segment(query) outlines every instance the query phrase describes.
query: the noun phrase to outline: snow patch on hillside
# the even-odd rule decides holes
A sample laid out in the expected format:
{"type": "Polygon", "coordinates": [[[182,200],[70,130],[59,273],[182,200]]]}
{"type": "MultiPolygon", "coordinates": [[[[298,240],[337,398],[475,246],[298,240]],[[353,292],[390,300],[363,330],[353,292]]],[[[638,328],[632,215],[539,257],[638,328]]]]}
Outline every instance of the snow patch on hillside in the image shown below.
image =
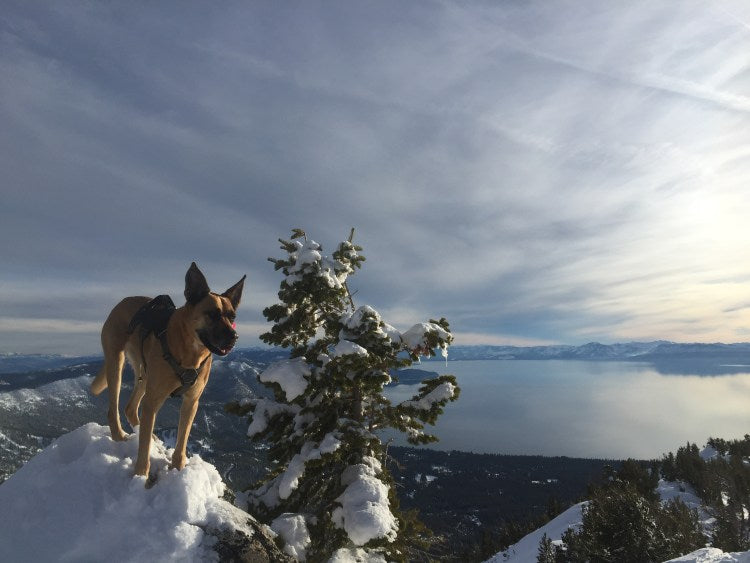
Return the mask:
{"type": "Polygon", "coordinates": [[[503,552],[498,553],[485,563],[529,563],[537,560],[539,544],[545,533],[554,543],[559,543],[564,533],[571,528],[578,529],[582,522],[582,509],[588,503],[584,502],[573,506],[540,528],[529,534],[503,552]]]}
{"type": "Polygon", "coordinates": [[[21,410],[25,411],[45,405],[51,402],[57,405],[73,405],[91,400],[89,388],[92,380],[90,374],[69,379],[64,379],[45,384],[37,388],[29,388],[17,389],[12,391],[0,392],[0,409],[17,411],[21,410]]]}
{"type": "Polygon", "coordinates": [[[681,557],[670,560],[665,563],[750,563],[750,552],[744,552],[726,553],[719,549],[708,547],[703,548],[681,557]]]}
{"type": "Polygon", "coordinates": [[[196,455],[191,456],[182,471],[168,470],[171,453],[157,438],[152,445],[152,467],[158,474],[157,482],[149,489],[145,488],[146,478],[133,476],[138,443],[136,434],[123,442],[112,442],[108,429],[93,422],[59,438],[27,463],[0,486],[0,561],[218,561],[218,555],[211,549],[217,540],[205,532],[204,528],[241,530],[249,535],[254,533],[245,525],[250,516],[220,498],[225,488],[216,469],[196,455]]]}
{"type": "Polygon", "coordinates": [[[682,482],[671,482],[660,479],[657,487],[657,491],[663,503],[673,499],[680,499],[690,510],[696,510],[698,514],[698,519],[704,533],[710,537],[715,522],[715,518],[709,514],[698,495],[688,483],[682,482]]]}

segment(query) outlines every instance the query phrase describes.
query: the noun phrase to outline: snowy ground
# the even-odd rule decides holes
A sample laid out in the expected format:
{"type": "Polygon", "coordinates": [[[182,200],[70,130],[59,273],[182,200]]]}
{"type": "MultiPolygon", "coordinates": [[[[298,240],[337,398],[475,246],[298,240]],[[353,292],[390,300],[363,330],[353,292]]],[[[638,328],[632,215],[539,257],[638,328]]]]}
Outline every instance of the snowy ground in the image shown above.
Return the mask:
{"type": "Polygon", "coordinates": [[[108,428],[90,423],[58,439],[32,459],[0,486],[0,561],[219,561],[212,547],[216,541],[205,529],[239,529],[250,535],[254,534],[246,525],[248,515],[220,498],[224,491],[224,485],[216,469],[196,455],[191,456],[183,471],[167,470],[171,453],[158,439],[153,442],[151,455],[152,468],[158,471],[158,479],[151,489],[145,489],[145,478],[133,476],[133,467],[137,452],[137,438],[135,434],[125,443],[110,440],[108,428]]]}

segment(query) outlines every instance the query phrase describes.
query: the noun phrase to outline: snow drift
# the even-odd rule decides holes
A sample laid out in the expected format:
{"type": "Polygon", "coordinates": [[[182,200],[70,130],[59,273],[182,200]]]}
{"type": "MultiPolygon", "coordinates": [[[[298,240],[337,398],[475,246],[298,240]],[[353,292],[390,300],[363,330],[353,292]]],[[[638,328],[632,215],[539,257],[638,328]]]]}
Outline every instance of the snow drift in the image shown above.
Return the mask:
{"type": "MultiPolygon", "coordinates": [[[[196,455],[191,456],[182,472],[168,469],[171,452],[157,439],[152,447],[152,467],[157,473],[156,483],[147,490],[145,477],[133,477],[138,442],[136,434],[123,443],[110,440],[109,428],[91,423],[62,436],[28,462],[0,486],[0,561],[218,561],[217,538],[229,532],[238,532],[248,537],[266,534],[249,515],[222,499],[225,487],[216,469],[196,455]]],[[[268,554],[272,560],[285,560],[283,556],[268,554]]],[[[274,546],[266,537],[260,544],[274,546]]]]}

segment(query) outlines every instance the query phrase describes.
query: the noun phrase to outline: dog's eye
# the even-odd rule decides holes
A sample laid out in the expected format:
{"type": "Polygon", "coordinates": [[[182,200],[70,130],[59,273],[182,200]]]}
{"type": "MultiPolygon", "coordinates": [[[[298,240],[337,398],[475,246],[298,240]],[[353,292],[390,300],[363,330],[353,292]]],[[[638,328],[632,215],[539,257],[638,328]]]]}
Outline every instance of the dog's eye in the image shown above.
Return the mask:
{"type": "Polygon", "coordinates": [[[221,316],[220,312],[216,311],[210,311],[206,313],[206,316],[213,321],[215,321],[219,320],[221,316]]]}

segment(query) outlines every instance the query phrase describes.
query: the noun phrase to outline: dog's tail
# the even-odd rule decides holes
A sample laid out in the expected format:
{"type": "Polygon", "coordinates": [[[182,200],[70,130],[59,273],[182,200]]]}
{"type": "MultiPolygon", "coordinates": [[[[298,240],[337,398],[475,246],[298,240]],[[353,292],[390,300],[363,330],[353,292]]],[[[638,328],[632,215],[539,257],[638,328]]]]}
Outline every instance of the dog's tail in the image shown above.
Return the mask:
{"type": "Polygon", "coordinates": [[[91,392],[95,395],[99,395],[103,390],[107,388],[106,367],[106,362],[104,362],[98,373],[91,384],[91,392]]]}

